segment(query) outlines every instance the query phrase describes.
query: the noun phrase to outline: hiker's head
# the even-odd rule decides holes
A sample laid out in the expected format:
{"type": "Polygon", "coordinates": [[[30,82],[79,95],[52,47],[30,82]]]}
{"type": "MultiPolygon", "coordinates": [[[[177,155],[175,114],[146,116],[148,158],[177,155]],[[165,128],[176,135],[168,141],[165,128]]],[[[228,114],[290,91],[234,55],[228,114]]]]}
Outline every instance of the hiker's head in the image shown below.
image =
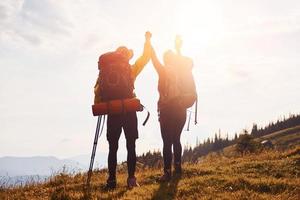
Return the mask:
{"type": "Polygon", "coordinates": [[[175,55],[173,51],[169,50],[167,50],[164,54],[163,56],[164,64],[168,66],[172,66],[173,60],[174,62],[174,57],[175,55]]]}
{"type": "Polygon", "coordinates": [[[133,51],[132,49],[128,49],[128,48],[124,46],[121,46],[117,48],[116,51],[117,52],[121,53],[123,55],[129,60],[133,57],[133,51]]]}

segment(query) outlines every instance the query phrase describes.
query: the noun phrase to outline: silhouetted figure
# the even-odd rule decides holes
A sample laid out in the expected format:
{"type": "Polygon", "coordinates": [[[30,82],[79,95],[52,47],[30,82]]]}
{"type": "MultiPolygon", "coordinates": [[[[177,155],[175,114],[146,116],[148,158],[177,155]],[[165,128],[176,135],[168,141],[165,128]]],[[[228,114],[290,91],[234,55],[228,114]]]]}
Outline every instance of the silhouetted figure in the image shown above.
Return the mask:
{"type": "Polygon", "coordinates": [[[173,145],[174,157],[174,173],[180,175],[182,171],[181,166],[181,162],[182,148],[180,140],[182,130],[186,121],[186,112],[187,108],[192,106],[197,97],[195,85],[191,70],[192,70],[193,64],[192,59],[182,56],[180,52],[182,42],[180,38],[176,38],[175,45],[177,54],[169,50],[165,52],[163,57],[164,61],[164,65],[161,64],[158,59],[153,48],[151,56],[153,64],[159,76],[158,90],[160,95],[158,103],[159,121],[160,122],[161,134],[163,141],[164,174],[161,178],[161,181],[169,181],[171,178],[172,152],[172,147],[173,145]]]}
{"type": "MultiPolygon", "coordinates": [[[[107,180],[107,189],[114,189],[116,186],[116,174],[117,158],[118,142],[123,128],[126,140],[128,175],[127,184],[129,188],[138,186],[135,175],[136,163],[136,158],[135,143],[138,136],[138,128],[136,112],[127,112],[123,114],[116,114],[112,115],[108,114],[107,125],[107,139],[109,143],[108,165],[109,177],[107,180]]],[[[105,102],[116,99],[135,98],[134,89],[134,82],[136,78],[150,59],[151,53],[151,45],[150,43],[151,33],[147,32],[145,35],[145,42],[143,54],[132,66],[129,66],[129,76],[126,76],[126,68],[129,64],[129,60],[133,57],[133,51],[123,46],[118,48],[115,52],[117,53],[108,58],[108,62],[114,62],[110,67],[121,60],[126,59],[121,64],[120,70],[124,70],[124,72],[116,71],[111,71],[111,80],[107,80],[120,85],[121,89],[117,87],[115,91],[105,91],[100,83],[105,84],[105,80],[99,80],[100,78],[98,78],[95,88],[95,103],[105,102]],[[129,86],[124,86],[124,84],[129,86]]],[[[101,56],[98,63],[101,64],[100,60],[101,56]]],[[[101,79],[105,79],[105,76],[101,79]]]]}

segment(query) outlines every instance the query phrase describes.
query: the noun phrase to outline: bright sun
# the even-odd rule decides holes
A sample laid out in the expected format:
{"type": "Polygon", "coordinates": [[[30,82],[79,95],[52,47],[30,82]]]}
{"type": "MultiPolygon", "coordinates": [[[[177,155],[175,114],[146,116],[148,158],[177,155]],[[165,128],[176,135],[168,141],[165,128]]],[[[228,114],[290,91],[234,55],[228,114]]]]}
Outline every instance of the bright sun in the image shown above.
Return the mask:
{"type": "Polygon", "coordinates": [[[214,3],[210,1],[201,1],[194,0],[190,1],[187,1],[179,3],[176,12],[175,29],[176,33],[182,36],[184,40],[186,48],[191,45],[198,44],[205,47],[218,35],[222,34],[224,32],[221,9],[218,4],[214,3]]]}

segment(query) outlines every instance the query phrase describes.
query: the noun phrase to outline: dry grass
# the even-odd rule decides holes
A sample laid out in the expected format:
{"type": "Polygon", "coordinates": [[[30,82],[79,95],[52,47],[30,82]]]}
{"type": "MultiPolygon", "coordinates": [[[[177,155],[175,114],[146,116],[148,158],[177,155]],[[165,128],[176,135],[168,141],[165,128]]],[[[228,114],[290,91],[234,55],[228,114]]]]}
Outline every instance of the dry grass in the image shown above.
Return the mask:
{"type": "MultiPolygon", "coordinates": [[[[91,199],[291,199],[300,200],[300,146],[291,150],[281,151],[281,152],[273,150],[237,157],[226,157],[223,155],[210,155],[197,164],[186,164],[184,167],[184,175],[180,178],[175,178],[169,183],[165,183],[161,184],[156,181],[162,172],[157,169],[140,170],[137,174],[141,187],[130,190],[126,189],[126,173],[122,172],[118,173],[118,185],[116,190],[112,191],[105,191],[103,188],[107,176],[105,172],[95,172],[92,179],[91,199]]],[[[65,173],[61,173],[46,183],[42,184],[36,184],[6,189],[0,189],[0,199],[10,200],[15,199],[84,199],[83,192],[83,188],[86,176],[83,174],[69,175],[65,173]]]]}

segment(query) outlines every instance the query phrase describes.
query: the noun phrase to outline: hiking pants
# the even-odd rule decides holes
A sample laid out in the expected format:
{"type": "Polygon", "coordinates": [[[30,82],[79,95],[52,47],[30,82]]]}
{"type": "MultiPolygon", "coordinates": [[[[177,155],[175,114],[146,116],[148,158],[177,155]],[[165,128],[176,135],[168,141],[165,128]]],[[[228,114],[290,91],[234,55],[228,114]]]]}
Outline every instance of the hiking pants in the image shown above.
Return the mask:
{"type": "Polygon", "coordinates": [[[137,122],[137,117],[136,112],[131,112],[126,114],[114,115],[108,115],[107,124],[107,139],[109,143],[108,165],[109,175],[110,179],[115,179],[116,177],[117,154],[118,146],[118,142],[123,128],[125,134],[126,142],[127,154],[127,158],[128,176],[133,177],[135,173],[136,163],[136,159],[135,142],[138,137],[137,122]]]}
{"type": "Polygon", "coordinates": [[[172,147],[173,145],[174,159],[174,165],[177,166],[181,166],[181,160],[182,148],[180,140],[181,133],[185,123],[186,119],[186,109],[182,108],[181,109],[177,107],[177,108],[164,109],[160,111],[160,117],[159,121],[160,121],[161,134],[163,141],[163,151],[164,167],[164,171],[169,170],[171,169],[172,159],[172,147]]]}

